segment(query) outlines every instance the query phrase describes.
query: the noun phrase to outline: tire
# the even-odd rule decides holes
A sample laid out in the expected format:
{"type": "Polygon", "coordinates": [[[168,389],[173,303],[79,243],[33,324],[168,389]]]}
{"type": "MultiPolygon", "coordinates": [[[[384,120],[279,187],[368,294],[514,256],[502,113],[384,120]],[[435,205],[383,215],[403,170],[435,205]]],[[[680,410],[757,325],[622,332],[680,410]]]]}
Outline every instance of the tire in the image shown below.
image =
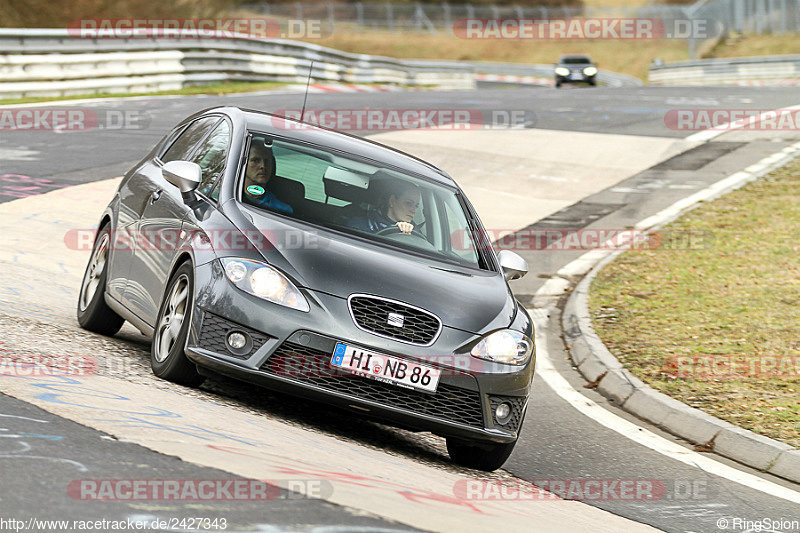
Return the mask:
{"type": "Polygon", "coordinates": [[[105,224],[97,234],[89,261],[86,268],[79,292],[77,307],[77,319],[82,329],[109,336],[116,334],[123,325],[124,320],[106,304],[104,297],[107,277],[109,253],[111,249],[111,232],[109,228],[109,224],[105,224]]]}
{"type": "Polygon", "coordinates": [[[557,88],[560,88],[562,84],[560,81],[556,81],[555,83],[555,87],[557,88]]]}
{"type": "Polygon", "coordinates": [[[151,349],[151,367],[154,374],[163,379],[187,386],[198,386],[206,379],[198,373],[196,366],[186,357],[184,350],[192,316],[194,283],[194,271],[191,263],[187,261],[178,268],[169,281],[159,311],[151,349]]]}
{"type": "Polygon", "coordinates": [[[489,471],[493,471],[501,467],[511,454],[516,444],[516,440],[510,443],[499,444],[493,443],[469,444],[459,440],[447,437],[446,442],[448,452],[452,461],[458,465],[478,470],[489,471]]]}

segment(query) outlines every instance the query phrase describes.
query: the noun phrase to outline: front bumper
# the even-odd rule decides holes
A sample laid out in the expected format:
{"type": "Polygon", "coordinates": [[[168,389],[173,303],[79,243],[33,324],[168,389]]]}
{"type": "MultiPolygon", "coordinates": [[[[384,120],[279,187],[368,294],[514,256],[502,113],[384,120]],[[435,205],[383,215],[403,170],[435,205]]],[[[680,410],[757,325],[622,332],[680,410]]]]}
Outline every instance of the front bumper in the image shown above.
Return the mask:
{"type": "Polygon", "coordinates": [[[555,75],[555,82],[560,84],[573,83],[587,83],[594,84],[596,75],[589,76],[580,72],[576,77],[571,74],[567,76],[555,75]]]}
{"type": "Polygon", "coordinates": [[[526,367],[514,367],[478,360],[464,353],[462,347],[476,341],[475,335],[445,326],[433,346],[421,347],[375,336],[356,327],[348,313],[347,300],[322,293],[302,290],[312,308],[309,313],[298,312],[261,300],[232,287],[215,261],[197,268],[195,307],[186,350],[187,356],[200,367],[277,390],[338,405],[409,429],[429,431],[443,436],[495,442],[513,442],[516,438],[522,421],[534,368],[533,358],[526,367]],[[412,390],[366,378],[341,373],[330,366],[329,361],[338,340],[378,352],[399,356],[438,367],[442,373],[436,394],[412,390]],[[235,353],[227,346],[225,339],[231,330],[247,333],[248,345],[235,353]],[[494,417],[494,408],[500,403],[508,403],[512,408],[512,416],[502,424],[494,417]]]}

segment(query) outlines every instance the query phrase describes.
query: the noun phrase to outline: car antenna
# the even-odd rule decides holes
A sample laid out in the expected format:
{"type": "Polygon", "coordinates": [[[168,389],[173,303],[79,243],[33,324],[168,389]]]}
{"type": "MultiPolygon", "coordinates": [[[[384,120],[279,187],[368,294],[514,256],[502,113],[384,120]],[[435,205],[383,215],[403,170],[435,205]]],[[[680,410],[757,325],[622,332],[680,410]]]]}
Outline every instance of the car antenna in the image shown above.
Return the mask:
{"type": "Polygon", "coordinates": [[[310,64],[306,88],[305,91],[303,106],[301,112],[300,119],[300,123],[303,123],[305,110],[306,106],[309,88],[312,75],[314,61],[312,60],[310,64]]]}

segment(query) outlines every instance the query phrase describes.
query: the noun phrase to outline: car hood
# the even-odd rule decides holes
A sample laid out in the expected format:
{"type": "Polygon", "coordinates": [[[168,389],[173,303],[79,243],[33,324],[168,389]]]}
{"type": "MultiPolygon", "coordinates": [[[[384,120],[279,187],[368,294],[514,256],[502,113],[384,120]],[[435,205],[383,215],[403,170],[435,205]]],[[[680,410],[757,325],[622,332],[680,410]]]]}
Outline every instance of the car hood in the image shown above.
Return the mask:
{"type": "Polygon", "coordinates": [[[270,237],[276,246],[258,246],[254,239],[250,239],[267,261],[288,275],[298,286],[344,298],[354,294],[371,294],[395,300],[430,311],[439,317],[446,326],[478,334],[510,326],[516,311],[516,303],[502,274],[465,268],[411,254],[401,250],[388,248],[339,235],[325,230],[310,229],[305,224],[285,222],[280,219],[248,210],[248,215],[235,222],[246,235],[253,235],[257,230],[270,237]]]}

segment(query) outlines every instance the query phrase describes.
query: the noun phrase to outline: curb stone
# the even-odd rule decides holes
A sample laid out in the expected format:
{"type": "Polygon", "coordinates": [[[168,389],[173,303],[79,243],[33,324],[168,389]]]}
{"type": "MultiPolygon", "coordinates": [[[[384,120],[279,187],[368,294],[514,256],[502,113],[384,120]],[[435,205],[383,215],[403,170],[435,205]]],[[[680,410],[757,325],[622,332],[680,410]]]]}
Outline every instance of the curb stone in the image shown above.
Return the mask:
{"type": "Polygon", "coordinates": [[[800,450],[789,445],[754,433],[712,416],[653,389],[627,371],[602,342],[592,327],[588,306],[588,292],[592,281],[599,271],[619,255],[621,251],[610,255],[600,262],[578,284],[569,297],[564,310],[562,327],[572,360],[586,379],[593,383],[601,376],[597,389],[600,393],[614,401],[623,409],[677,436],[699,445],[712,444],[714,452],[754,468],[800,483],[800,450]]]}
{"type": "MultiPolygon", "coordinates": [[[[568,297],[562,317],[562,330],[572,361],[584,377],[591,383],[597,382],[597,390],[628,412],[694,444],[707,446],[716,453],[756,469],[761,470],[800,484],[800,451],[792,446],[736,426],[683,403],[653,389],[630,373],[608,349],[593,329],[588,304],[588,297],[591,283],[599,271],[625,250],[618,250],[611,253],[589,252],[563,268],[558,274],[585,274],[568,297]]],[[[676,218],[684,211],[703,201],[711,200],[739,187],[792,160],[800,149],[800,142],[765,159],[761,163],[729,176],[697,194],[682,200],[636,225],[639,230],[654,229],[676,218]]]]}

